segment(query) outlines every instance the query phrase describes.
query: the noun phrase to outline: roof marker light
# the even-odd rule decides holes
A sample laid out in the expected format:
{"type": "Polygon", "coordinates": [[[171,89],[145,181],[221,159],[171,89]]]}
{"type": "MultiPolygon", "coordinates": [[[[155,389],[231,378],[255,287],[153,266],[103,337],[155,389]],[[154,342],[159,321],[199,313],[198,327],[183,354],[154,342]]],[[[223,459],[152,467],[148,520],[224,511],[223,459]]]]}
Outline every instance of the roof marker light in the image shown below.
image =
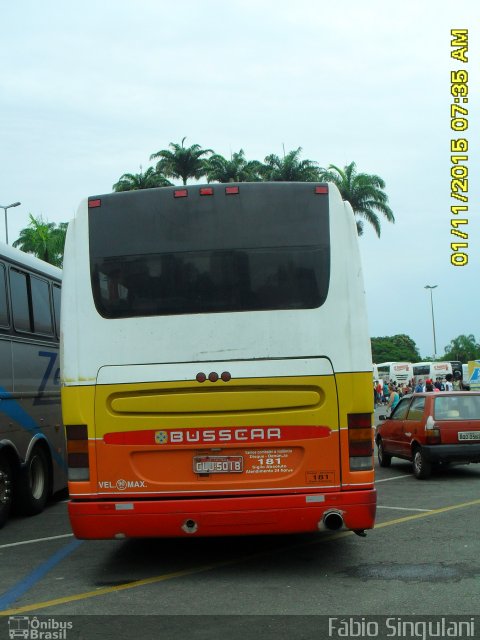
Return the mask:
{"type": "Polygon", "coordinates": [[[239,192],[239,187],[237,186],[233,186],[229,187],[226,187],[225,190],[226,195],[238,194],[239,192]]]}
{"type": "Polygon", "coordinates": [[[88,201],[88,208],[93,208],[102,206],[101,205],[101,199],[93,199],[88,201]]]}
{"type": "Polygon", "coordinates": [[[200,196],[211,195],[213,195],[213,188],[211,187],[204,187],[199,189],[200,196]]]}
{"type": "Polygon", "coordinates": [[[174,198],[187,197],[188,195],[188,190],[186,189],[181,189],[179,190],[174,190],[174,198]]]}
{"type": "Polygon", "coordinates": [[[315,194],[328,194],[328,186],[324,185],[322,186],[316,186],[315,189],[315,194]]]}

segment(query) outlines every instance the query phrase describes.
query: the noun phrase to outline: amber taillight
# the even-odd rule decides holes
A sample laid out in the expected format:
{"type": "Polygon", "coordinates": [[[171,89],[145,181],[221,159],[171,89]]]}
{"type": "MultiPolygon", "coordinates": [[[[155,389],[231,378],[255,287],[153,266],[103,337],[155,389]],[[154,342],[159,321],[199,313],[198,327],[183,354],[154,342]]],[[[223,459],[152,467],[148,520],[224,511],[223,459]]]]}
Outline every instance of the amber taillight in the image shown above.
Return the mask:
{"type": "Polygon", "coordinates": [[[89,472],[88,433],[87,425],[66,425],[67,454],[68,466],[68,479],[71,481],[88,481],[90,477],[89,472]]]}
{"type": "Polygon", "coordinates": [[[370,413],[361,413],[357,414],[348,414],[348,430],[349,452],[350,470],[355,471],[373,469],[373,447],[372,416],[370,413]]]}

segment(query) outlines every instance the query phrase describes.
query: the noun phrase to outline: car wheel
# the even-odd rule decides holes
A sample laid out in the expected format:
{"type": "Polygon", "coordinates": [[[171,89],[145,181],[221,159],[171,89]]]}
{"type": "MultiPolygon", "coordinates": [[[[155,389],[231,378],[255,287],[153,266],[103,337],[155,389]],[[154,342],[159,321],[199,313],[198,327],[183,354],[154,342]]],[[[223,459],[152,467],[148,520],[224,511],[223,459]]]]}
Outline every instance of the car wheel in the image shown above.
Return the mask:
{"type": "Polygon", "coordinates": [[[3,527],[7,520],[11,509],[12,499],[12,469],[8,458],[4,455],[0,454],[0,528],[3,527]]]}
{"type": "Polygon", "coordinates": [[[49,463],[47,455],[42,447],[36,446],[33,450],[27,463],[26,469],[23,470],[18,488],[18,511],[23,515],[35,515],[43,511],[47,501],[49,493],[50,480],[49,463]]]}
{"type": "Polygon", "coordinates": [[[431,474],[432,464],[426,459],[421,447],[416,447],[413,452],[413,473],[417,479],[424,479],[428,478],[431,474]]]}
{"type": "Polygon", "coordinates": [[[391,458],[393,457],[385,452],[382,440],[380,439],[377,444],[377,454],[378,460],[380,467],[389,467],[391,463],[391,458]]]}

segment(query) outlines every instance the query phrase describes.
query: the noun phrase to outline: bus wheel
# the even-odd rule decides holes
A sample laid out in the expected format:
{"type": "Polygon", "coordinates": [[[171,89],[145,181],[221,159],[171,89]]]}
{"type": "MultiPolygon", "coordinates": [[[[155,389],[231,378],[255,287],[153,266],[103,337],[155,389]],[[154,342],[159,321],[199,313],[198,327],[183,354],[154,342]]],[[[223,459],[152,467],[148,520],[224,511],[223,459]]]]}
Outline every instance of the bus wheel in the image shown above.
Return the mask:
{"type": "Polygon", "coordinates": [[[23,515],[35,515],[43,511],[48,498],[50,482],[49,463],[47,455],[42,447],[36,446],[33,450],[22,474],[18,489],[18,511],[23,515]]]}
{"type": "Polygon", "coordinates": [[[12,500],[12,469],[9,461],[5,455],[0,454],[0,529],[4,525],[8,518],[10,512],[12,500]]]}

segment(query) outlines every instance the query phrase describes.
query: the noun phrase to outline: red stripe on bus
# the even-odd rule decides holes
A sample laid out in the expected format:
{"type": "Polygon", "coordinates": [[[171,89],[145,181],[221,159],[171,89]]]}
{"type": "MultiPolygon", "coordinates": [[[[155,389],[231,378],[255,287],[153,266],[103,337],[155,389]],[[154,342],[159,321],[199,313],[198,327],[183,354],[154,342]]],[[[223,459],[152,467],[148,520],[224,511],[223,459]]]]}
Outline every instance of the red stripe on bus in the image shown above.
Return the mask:
{"type": "Polygon", "coordinates": [[[249,426],[247,427],[192,428],[144,430],[108,433],[104,435],[104,443],[109,444],[134,445],[184,445],[189,444],[246,443],[271,443],[287,441],[324,438],[330,436],[331,428],[324,426],[249,426]]]}

